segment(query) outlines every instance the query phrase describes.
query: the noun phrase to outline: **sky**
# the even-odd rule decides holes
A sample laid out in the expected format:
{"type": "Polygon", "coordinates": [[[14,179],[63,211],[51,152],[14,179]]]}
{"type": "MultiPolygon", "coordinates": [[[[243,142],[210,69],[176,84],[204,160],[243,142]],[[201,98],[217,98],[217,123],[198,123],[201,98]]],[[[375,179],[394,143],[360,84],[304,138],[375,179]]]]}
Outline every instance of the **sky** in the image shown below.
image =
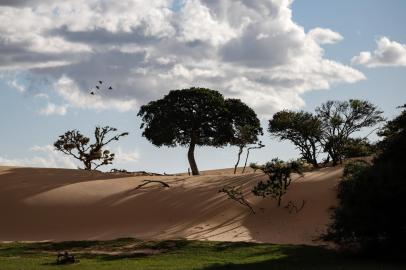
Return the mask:
{"type": "MultiPolygon", "coordinates": [[[[76,168],[80,164],[53,149],[53,142],[67,130],[77,129],[90,137],[96,125],[116,127],[121,132],[127,131],[131,134],[108,147],[116,154],[115,164],[107,168],[173,173],[187,170],[186,148],[155,147],[144,138],[140,129],[141,120],[137,115],[140,106],[162,97],[172,89],[181,89],[196,86],[219,90],[226,98],[239,98],[256,111],[265,130],[268,121],[274,113],[283,109],[312,111],[326,100],[366,99],[378,106],[389,120],[398,114],[397,106],[406,103],[406,33],[405,0],[338,0],[334,1],[316,0],[153,0],[149,1],[133,0],[114,1],[110,0],[0,0],[0,165],[76,168]],[[100,79],[103,83],[100,90],[94,90],[100,79]]],[[[199,147],[195,154],[199,169],[233,167],[238,150],[228,146],[223,148],[199,147]]],[[[285,159],[298,158],[298,153],[290,143],[278,141],[265,132],[262,140],[266,147],[251,153],[250,162],[265,162],[275,157],[285,159]]]]}

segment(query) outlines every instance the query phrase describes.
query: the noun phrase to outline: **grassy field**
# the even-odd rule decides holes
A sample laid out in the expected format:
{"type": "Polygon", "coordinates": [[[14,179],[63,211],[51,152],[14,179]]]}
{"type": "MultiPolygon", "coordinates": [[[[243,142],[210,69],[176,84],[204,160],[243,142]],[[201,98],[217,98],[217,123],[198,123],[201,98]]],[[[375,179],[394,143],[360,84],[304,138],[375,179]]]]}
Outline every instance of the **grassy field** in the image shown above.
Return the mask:
{"type": "Polygon", "coordinates": [[[345,256],[319,247],[284,245],[261,244],[245,243],[188,241],[182,240],[154,242],[145,242],[132,239],[120,239],[112,241],[86,241],[51,243],[16,243],[0,244],[0,270],[74,269],[104,270],[137,269],[204,269],[208,270],[223,269],[295,269],[299,270],[316,269],[350,269],[359,270],[366,269],[370,270],[379,269],[406,269],[406,263],[394,263],[370,260],[345,256]],[[80,261],[70,265],[55,265],[57,251],[68,251],[80,261]]]}

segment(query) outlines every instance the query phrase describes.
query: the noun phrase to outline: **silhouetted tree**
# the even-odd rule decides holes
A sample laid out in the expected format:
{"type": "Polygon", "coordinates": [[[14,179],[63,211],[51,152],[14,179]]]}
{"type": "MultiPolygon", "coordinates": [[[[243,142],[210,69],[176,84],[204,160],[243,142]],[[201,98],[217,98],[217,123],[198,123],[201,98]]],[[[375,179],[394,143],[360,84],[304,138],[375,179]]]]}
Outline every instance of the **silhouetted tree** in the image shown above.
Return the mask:
{"type": "Polygon", "coordinates": [[[387,254],[404,256],[404,244],[406,240],[406,212],[404,208],[404,200],[406,196],[406,172],[405,168],[406,160],[406,110],[403,110],[400,115],[393,120],[388,122],[378,135],[385,137],[378,144],[378,154],[371,165],[360,162],[350,164],[346,166],[343,181],[339,183],[338,194],[339,204],[334,210],[332,223],[325,238],[345,247],[357,247],[376,255],[387,254]]]}
{"type": "Polygon", "coordinates": [[[242,102],[238,99],[227,99],[226,104],[230,117],[230,122],[232,130],[232,137],[229,144],[239,147],[237,161],[234,168],[234,173],[235,175],[240,159],[240,157],[245,147],[250,144],[254,144],[258,142],[258,136],[263,134],[259,119],[257,117],[256,113],[248,106],[242,102]]]}
{"type": "Polygon", "coordinates": [[[276,158],[269,162],[264,165],[261,169],[264,173],[268,175],[269,179],[265,182],[261,181],[255,186],[252,191],[254,195],[264,197],[269,196],[278,200],[278,206],[280,206],[282,197],[286,193],[288,188],[292,181],[291,174],[294,173],[302,174],[302,167],[301,163],[297,161],[285,162],[276,158]]]}
{"type": "Polygon", "coordinates": [[[117,129],[109,126],[103,127],[96,126],[94,134],[95,138],[95,143],[90,144],[90,138],[84,136],[77,130],[72,130],[68,131],[63,135],[59,136],[59,138],[54,144],[55,149],[75,158],[83,162],[85,170],[92,170],[92,166],[92,165],[96,166],[93,169],[96,169],[101,166],[111,164],[114,159],[115,155],[108,150],[102,150],[106,145],[114,141],[118,141],[120,137],[128,135],[130,133],[126,132],[107,138],[109,133],[118,131],[117,129]],[[98,163],[94,162],[98,160],[98,163]]]}
{"type": "Polygon", "coordinates": [[[244,165],[242,172],[243,173],[244,173],[246,168],[249,156],[251,150],[258,149],[260,149],[266,146],[263,143],[262,145],[262,141],[260,141],[257,143],[258,144],[253,146],[247,147],[247,151],[245,160],[244,165]]]}
{"type": "Polygon", "coordinates": [[[348,101],[329,101],[316,108],[317,117],[319,118],[322,123],[322,131],[323,129],[322,142],[324,151],[328,153],[332,160],[334,166],[343,159],[343,148],[350,135],[366,127],[371,127],[384,120],[384,119],[381,115],[383,111],[379,111],[375,105],[367,101],[351,99],[348,101]]]}
{"type": "Polygon", "coordinates": [[[314,166],[318,167],[317,157],[318,151],[318,146],[319,146],[322,134],[322,125],[321,121],[310,113],[301,111],[300,112],[288,111],[281,111],[273,115],[275,116],[269,121],[268,131],[272,135],[279,138],[281,140],[289,140],[295,145],[300,152],[303,159],[314,166]]]}
{"type": "Polygon", "coordinates": [[[191,88],[180,90],[172,90],[163,98],[149,103],[141,107],[138,116],[142,117],[142,122],[141,129],[144,129],[143,134],[150,142],[157,146],[164,146],[174,147],[178,145],[189,147],[188,152],[188,159],[193,175],[198,175],[199,171],[194,156],[195,145],[220,147],[230,144],[235,143],[237,139],[238,126],[244,125],[248,123],[252,124],[249,129],[249,140],[256,140],[258,132],[262,130],[257,124],[258,119],[253,111],[238,99],[230,99],[226,100],[218,91],[202,88],[191,88]]]}

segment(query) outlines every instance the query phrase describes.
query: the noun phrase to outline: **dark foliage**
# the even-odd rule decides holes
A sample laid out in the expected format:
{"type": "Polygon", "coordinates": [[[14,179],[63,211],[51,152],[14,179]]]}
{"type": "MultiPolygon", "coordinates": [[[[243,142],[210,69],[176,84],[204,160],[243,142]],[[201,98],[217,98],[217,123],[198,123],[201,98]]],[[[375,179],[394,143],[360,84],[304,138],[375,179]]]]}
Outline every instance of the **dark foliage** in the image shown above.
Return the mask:
{"type": "Polygon", "coordinates": [[[343,147],[352,134],[366,127],[371,127],[384,120],[382,116],[381,117],[382,112],[378,110],[376,106],[367,101],[352,99],[348,101],[329,101],[316,108],[317,117],[319,118],[322,123],[322,131],[323,129],[322,142],[324,151],[328,153],[331,158],[334,166],[343,160],[343,147]]]}
{"type": "Polygon", "coordinates": [[[256,113],[248,106],[242,102],[238,99],[227,99],[226,102],[227,109],[230,115],[230,122],[232,130],[232,137],[230,141],[230,145],[237,146],[239,150],[237,157],[237,161],[234,167],[234,174],[235,174],[239,163],[242,152],[245,147],[250,144],[254,144],[258,142],[258,136],[263,134],[259,119],[257,117],[256,113]]]}
{"type": "Polygon", "coordinates": [[[365,157],[368,156],[373,155],[376,151],[376,146],[372,144],[365,138],[348,138],[344,144],[342,152],[343,158],[365,157]]]}
{"type": "Polygon", "coordinates": [[[248,141],[255,142],[258,135],[262,131],[254,111],[239,100],[235,99],[230,99],[226,100],[218,91],[202,88],[189,88],[191,89],[175,90],[170,91],[164,98],[151,102],[146,105],[142,106],[138,114],[142,119],[143,136],[156,146],[167,146],[174,147],[178,145],[189,147],[188,154],[188,159],[193,175],[199,174],[194,155],[195,145],[220,147],[230,144],[236,144],[238,141],[238,127],[245,126],[249,131],[248,141]]]}
{"type": "Polygon", "coordinates": [[[252,191],[254,195],[264,197],[269,196],[278,200],[278,206],[282,205],[281,204],[282,196],[286,193],[288,188],[292,181],[291,174],[296,173],[302,174],[302,167],[300,162],[295,161],[287,162],[277,159],[273,159],[272,161],[265,164],[261,169],[264,173],[268,175],[269,179],[265,182],[261,181],[254,187],[252,191]]]}
{"type": "Polygon", "coordinates": [[[372,252],[376,254],[401,254],[406,240],[406,212],[404,206],[406,194],[406,172],[405,168],[406,160],[405,156],[406,146],[406,109],[400,115],[388,123],[380,133],[385,138],[378,144],[380,153],[374,160],[371,166],[359,163],[350,165],[346,167],[343,180],[340,184],[338,194],[339,204],[333,213],[333,221],[325,238],[333,241],[345,247],[357,247],[367,252],[372,252]]]}
{"type": "Polygon", "coordinates": [[[117,129],[109,126],[103,127],[96,126],[95,131],[95,142],[90,145],[90,138],[84,136],[77,130],[72,130],[68,131],[63,135],[59,136],[59,138],[54,144],[55,149],[75,158],[83,162],[85,170],[91,170],[93,165],[96,166],[92,169],[96,169],[101,166],[104,165],[112,164],[115,154],[110,152],[109,150],[103,150],[106,145],[114,141],[118,141],[120,137],[129,135],[128,131],[107,139],[109,133],[118,131],[117,129]]]}
{"type": "Polygon", "coordinates": [[[288,111],[280,111],[274,115],[272,119],[269,122],[268,130],[273,136],[277,137],[281,140],[289,140],[295,145],[300,152],[303,158],[309,163],[316,167],[318,167],[317,157],[318,149],[322,134],[322,125],[321,121],[310,113],[301,111],[300,112],[288,111]]]}

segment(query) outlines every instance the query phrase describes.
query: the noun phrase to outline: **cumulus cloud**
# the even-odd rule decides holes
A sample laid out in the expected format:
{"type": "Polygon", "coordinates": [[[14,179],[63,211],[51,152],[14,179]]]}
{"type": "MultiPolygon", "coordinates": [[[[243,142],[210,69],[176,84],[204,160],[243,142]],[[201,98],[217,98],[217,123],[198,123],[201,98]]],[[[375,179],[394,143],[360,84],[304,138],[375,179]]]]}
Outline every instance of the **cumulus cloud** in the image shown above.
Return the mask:
{"type": "Polygon", "coordinates": [[[203,86],[219,90],[227,97],[241,98],[255,109],[264,117],[282,108],[298,108],[304,105],[301,94],[316,89],[329,89],[333,83],[353,83],[365,78],[363,74],[355,69],[324,57],[324,50],[320,45],[336,43],[343,38],[340,34],[329,29],[315,28],[308,32],[292,20],[291,0],[260,0],[256,1],[230,0],[184,0],[178,10],[171,9],[173,0],[160,0],[144,1],[138,0],[34,1],[5,1],[0,8],[0,37],[0,71],[16,70],[24,71],[37,78],[44,78],[52,84],[54,90],[65,102],[67,106],[74,108],[102,110],[109,109],[124,111],[135,109],[141,104],[160,97],[169,90],[194,86],[203,86]],[[89,91],[99,79],[113,86],[114,92],[102,91],[92,97],[89,91]]]}
{"type": "Polygon", "coordinates": [[[353,65],[364,65],[371,68],[377,67],[390,66],[406,66],[406,44],[402,44],[395,41],[391,41],[388,37],[381,37],[377,42],[377,49],[372,52],[365,51],[361,52],[358,56],[353,57],[351,61],[353,65]]]}
{"type": "Polygon", "coordinates": [[[337,32],[335,32],[330,29],[321,28],[317,27],[309,31],[308,35],[312,39],[319,44],[333,44],[343,40],[343,37],[337,32]]]}
{"type": "Polygon", "coordinates": [[[67,111],[67,106],[61,105],[57,105],[53,103],[48,103],[46,107],[42,108],[39,112],[39,114],[44,115],[65,115],[67,111]]]}
{"type": "Polygon", "coordinates": [[[115,153],[115,157],[114,164],[120,164],[118,165],[125,163],[133,163],[138,161],[140,157],[140,156],[137,150],[128,151],[124,150],[120,147],[118,147],[114,149],[113,148],[112,152],[115,153]]]}
{"type": "Polygon", "coordinates": [[[34,146],[29,150],[36,155],[31,157],[19,158],[12,158],[12,159],[5,157],[0,156],[0,165],[5,166],[35,167],[58,168],[71,168],[73,169],[78,167],[73,160],[68,157],[57,151],[50,145],[44,146],[34,146]]]}
{"type": "Polygon", "coordinates": [[[17,90],[18,92],[23,93],[27,90],[26,89],[24,85],[20,84],[17,80],[18,79],[14,79],[10,81],[8,81],[8,85],[13,88],[17,90]]]}

